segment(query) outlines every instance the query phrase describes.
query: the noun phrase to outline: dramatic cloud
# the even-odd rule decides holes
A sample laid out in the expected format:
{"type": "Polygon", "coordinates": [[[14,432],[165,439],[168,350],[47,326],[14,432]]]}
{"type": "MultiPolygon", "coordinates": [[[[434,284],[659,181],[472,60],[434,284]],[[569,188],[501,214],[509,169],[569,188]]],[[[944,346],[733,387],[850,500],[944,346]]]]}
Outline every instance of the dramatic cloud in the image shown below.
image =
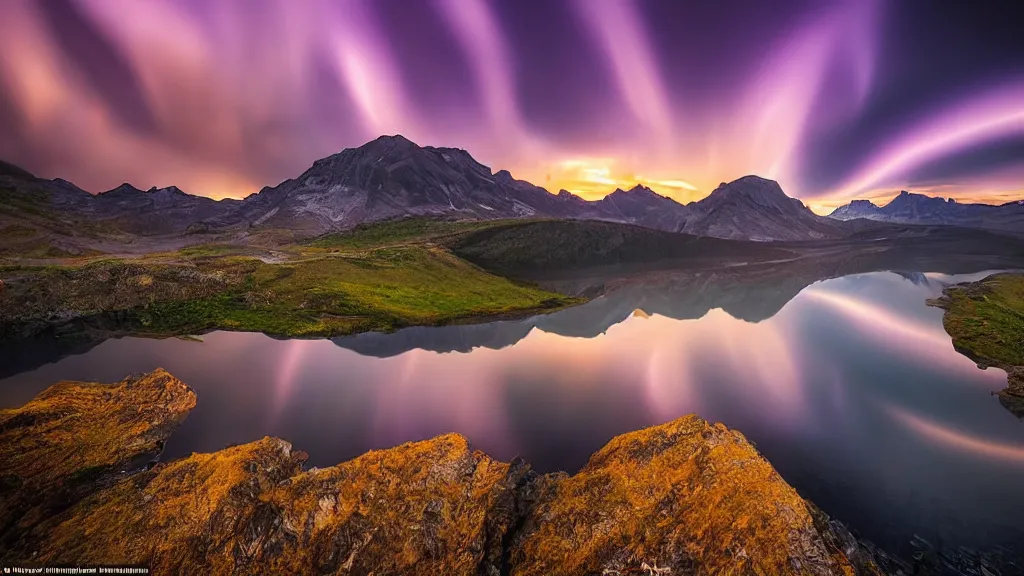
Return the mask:
{"type": "Polygon", "coordinates": [[[592,198],[640,182],[684,202],[701,198],[721,182],[751,173],[771,177],[819,211],[860,196],[886,200],[904,187],[970,200],[1007,201],[1024,197],[1024,39],[1007,5],[981,9],[963,2],[942,5],[853,0],[826,3],[798,0],[767,4],[740,0],[692,4],[668,1],[584,0],[543,1],[423,0],[413,2],[245,0],[6,0],[0,8],[0,156],[46,177],[63,177],[98,192],[128,181],[142,188],[174,184],[199,195],[240,197],[299,173],[319,158],[388,133],[402,133],[421,144],[462,147],[487,164],[551,189],[566,188],[592,198]]]}

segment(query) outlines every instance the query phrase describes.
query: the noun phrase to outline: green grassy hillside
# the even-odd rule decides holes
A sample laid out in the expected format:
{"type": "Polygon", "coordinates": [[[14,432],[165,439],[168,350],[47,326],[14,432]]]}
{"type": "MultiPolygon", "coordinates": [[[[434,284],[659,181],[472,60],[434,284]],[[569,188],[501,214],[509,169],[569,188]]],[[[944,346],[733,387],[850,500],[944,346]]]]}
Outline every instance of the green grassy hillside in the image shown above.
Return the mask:
{"type": "Polygon", "coordinates": [[[8,267],[0,270],[4,285],[0,298],[0,332],[11,338],[36,331],[58,319],[100,317],[103,325],[121,331],[159,335],[188,334],[217,329],[256,331],[285,336],[332,336],[368,330],[389,330],[408,325],[438,324],[482,317],[556,309],[579,301],[487,273],[440,248],[422,245],[374,249],[343,255],[300,254],[280,263],[267,263],[255,257],[222,254],[231,251],[217,246],[192,248],[178,254],[178,260],[164,255],[132,260],[105,260],[76,266],[8,267]]]}

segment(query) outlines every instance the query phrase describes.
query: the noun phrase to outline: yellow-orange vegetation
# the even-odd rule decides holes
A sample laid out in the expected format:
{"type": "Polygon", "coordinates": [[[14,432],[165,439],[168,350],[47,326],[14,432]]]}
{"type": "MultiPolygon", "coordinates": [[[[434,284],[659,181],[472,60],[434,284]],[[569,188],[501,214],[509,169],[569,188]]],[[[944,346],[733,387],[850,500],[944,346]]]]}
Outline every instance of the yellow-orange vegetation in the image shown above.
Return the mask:
{"type": "Polygon", "coordinates": [[[618,436],[597,452],[577,475],[548,477],[541,482],[536,502],[512,550],[513,575],[567,574],[638,573],[643,564],[671,568],[673,573],[698,574],[854,574],[850,560],[815,523],[816,510],[798,495],[740,433],[691,414],[670,423],[618,436]]]}
{"type": "Polygon", "coordinates": [[[92,486],[110,481],[143,464],[161,450],[164,441],[195,405],[196,398],[191,389],[165,371],[159,369],[138,378],[128,378],[114,385],[77,382],[61,382],[52,386],[21,408],[0,411],[0,476],[3,480],[3,488],[0,492],[0,528],[6,534],[25,534],[52,509],[68,505],[89,492],[92,486]]]}
{"type": "Polygon", "coordinates": [[[116,467],[128,464],[132,459],[158,452],[167,436],[196,404],[195,394],[185,384],[161,369],[136,378],[128,378],[114,385],[65,381],[52,386],[21,408],[0,410],[0,474],[16,472],[22,479],[45,486],[84,469],[102,466],[116,467]]]}
{"type": "MultiPolygon", "coordinates": [[[[369,453],[330,468],[302,470],[304,455],[282,440],[269,438],[207,454],[199,454],[119,477],[99,479],[65,509],[48,507],[32,529],[14,530],[0,544],[0,559],[8,562],[85,564],[116,563],[148,564],[154,574],[538,575],[651,574],[650,567],[671,568],[671,574],[873,574],[877,569],[869,556],[858,549],[856,541],[795,492],[739,433],[690,415],[670,423],[617,437],[593,456],[579,474],[536,475],[519,458],[504,464],[470,448],[467,439],[454,433],[369,453]]],[[[75,475],[74,467],[116,462],[146,446],[149,423],[160,421],[159,414],[183,414],[195,403],[191,391],[163,371],[113,386],[67,383],[54,386],[20,410],[3,413],[6,423],[16,414],[62,414],[60,433],[46,418],[21,420],[17,435],[3,427],[0,454],[20,453],[17,459],[3,462],[5,475],[42,485],[53,480],[45,470],[47,464],[59,475],[75,475]],[[82,455],[64,465],[58,456],[63,452],[82,455]],[[131,394],[144,381],[148,392],[131,394]]]]}
{"type": "Polygon", "coordinates": [[[35,550],[37,561],[45,563],[115,564],[145,563],[156,574],[232,573],[236,568],[240,539],[238,533],[263,504],[260,497],[278,483],[299,472],[299,458],[292,454],[290,444],[277,439],[265,438],[257,442],[225,449],[212,454],[197,454],[147,471],[87,498],[71,510],[43,525],[46,539],[35,550]]]}
{"type": "Polygon", "coordinates": [[[471,450],[466,439],[453,433],[429,440],[371,452],[335,467],[303,473],[272,492],[267,499],[282,511],[282,525],[292,527],[293,543],[267,564],[270,572],[281,573],[404,574],[471,575],[487,567],[498,573],[502,550],[502,540],[514,521],[514,489],[529,469],[525,465],[496,462],[481,452],[471,450]]]}

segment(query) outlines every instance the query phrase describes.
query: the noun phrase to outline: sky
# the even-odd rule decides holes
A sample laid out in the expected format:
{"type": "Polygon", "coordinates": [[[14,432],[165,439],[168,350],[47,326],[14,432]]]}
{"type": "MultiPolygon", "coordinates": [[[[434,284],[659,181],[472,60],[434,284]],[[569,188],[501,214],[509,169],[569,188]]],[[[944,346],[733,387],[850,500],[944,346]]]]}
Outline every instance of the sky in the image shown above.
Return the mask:
{"type": "Polygon", "coordinates": [[[400,133],[419,144],[464,148],[495,171],[501,169],[555,192],[564,188],[591,199],[640,182],[683,203],[703,198],[719,184],[751,173],[778,180],[785,191],[821,213],[857,197],[886,201],[901,189],[994,204],[1024,198],[1024,40],[1014,2],[836,0],[683,2],[675,0],[0,0],[0,157],[47,178],[62,177],[96,193],[128,182],[140,188],[175,185],[188,192],[217,198],[242,197],[300,174],[315,160],[384,135],[400,133]]]}

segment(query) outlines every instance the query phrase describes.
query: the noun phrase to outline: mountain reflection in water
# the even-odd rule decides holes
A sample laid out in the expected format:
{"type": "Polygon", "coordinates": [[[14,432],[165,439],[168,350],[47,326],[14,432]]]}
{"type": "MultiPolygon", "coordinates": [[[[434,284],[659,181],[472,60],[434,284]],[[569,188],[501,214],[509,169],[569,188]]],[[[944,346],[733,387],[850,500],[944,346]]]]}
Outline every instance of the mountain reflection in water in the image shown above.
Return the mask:
{"type": "Polygon", "coordinates": [[[585,305],[544,316],[488,324],[405,329],[392,334],[365,334],[330,340],[277,340],[258,334],[214,332],[198,342],[128,338],[107,341],[85,352],[0,381],[0,405],[19,405],[60,378],[113,381],[129,373],[164,367],[196,389],[200,403],[168,444],[166,458],[216,449],[270,435],[283,437],[311,455],[311,465],[327,466],[367,451],[456,430],[502,461],[520,455],[540,471],[576,470],[611,436],[694,412],[742,431],[800,493],[881,545],[898,550],[916,534],[948,544],[983,548],[1021,540],[1020,519],[1024,517],[1024,427],[988,393],[1006,385],[1003,371],[980,369],[954,350],[941,324],[942,311],[924,304],[947,284],[986,276],[876,272],[822,281],[798,273],[755,278],[711,272],[702,274],[663,274],[621,284],[585,305]]]}

